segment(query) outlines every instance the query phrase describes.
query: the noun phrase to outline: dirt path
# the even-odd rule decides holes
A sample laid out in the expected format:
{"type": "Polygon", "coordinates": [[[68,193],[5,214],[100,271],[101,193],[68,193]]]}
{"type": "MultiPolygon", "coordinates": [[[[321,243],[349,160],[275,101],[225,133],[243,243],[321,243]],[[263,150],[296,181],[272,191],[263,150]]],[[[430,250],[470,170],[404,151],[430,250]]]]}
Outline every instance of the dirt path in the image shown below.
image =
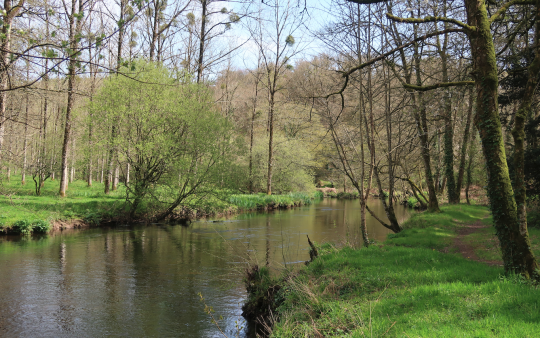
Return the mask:
{"type": "MultiPolygon", "coordinates": [[[[475,247],[465,242],[465,238],[466,236],[477,232],[482,229],[489,227],[489,226],[484,224],[480,221],[477,221],[476,223],[464,225],[457,229],[457,236],[454,240],[452,247],[465,258],[483,263],[494,266],[503,266],[502,260],[488,260],[482,259],[476,255],[475,251],[475,247]]],[[[490,240],[487,237],[486,240],[490,240]]]]}

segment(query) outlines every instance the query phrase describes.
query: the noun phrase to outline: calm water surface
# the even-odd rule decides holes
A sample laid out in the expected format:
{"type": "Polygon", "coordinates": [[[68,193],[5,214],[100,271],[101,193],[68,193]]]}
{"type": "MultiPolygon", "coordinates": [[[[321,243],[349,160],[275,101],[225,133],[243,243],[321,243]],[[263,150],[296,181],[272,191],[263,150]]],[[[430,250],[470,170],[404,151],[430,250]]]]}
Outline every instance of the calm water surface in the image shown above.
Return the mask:
{"type": "MultiPolygon", "coordinates": [[[[349,201],[326,199],[321,202],[307,207],[269,213],[242,214],[231,218],[195,222],[189,227],[155,225],[142,227],[122,227],[59,232],[40,238],[0,237],[0,337],[223,337],[218,329],[211,323],[197,294],[202,292],[206,303],[214,308],[216,317],[222,316],[219,325],[228,336],[252,337],[254,328],[240,316],[245,295],[241,272],[245,268],[247,259],[277,268],[298,264],[309,259],[306,235],[318,242],[329,241],[338,244],[347,240],[358,245],[361,241],[358,226],[360,218],[358,200],[349,201]]],[[[368,230],[371,239],[384,240],[388,231],[368,216],[368,230]]],[[[386,220],[380,200],[371,200],[369,206],[386,220]]],[[[403,221],[408,215],[404,207],[397,206],[398,220],[403,221]]]]}

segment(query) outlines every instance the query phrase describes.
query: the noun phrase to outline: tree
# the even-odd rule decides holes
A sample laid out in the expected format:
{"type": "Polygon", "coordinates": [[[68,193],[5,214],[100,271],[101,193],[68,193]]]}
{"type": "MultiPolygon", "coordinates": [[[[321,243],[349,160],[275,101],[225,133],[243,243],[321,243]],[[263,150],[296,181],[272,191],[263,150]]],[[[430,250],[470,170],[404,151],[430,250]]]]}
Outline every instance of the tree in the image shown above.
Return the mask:
{"type": "MultiPolygon", "coordinates": [[[[204,194],[215,183],[227,164],[231,152],[235,146],[231,133],[231,124],[217,113],[207,90],[197,85],[182,84],[183,79],[179,78],[162,66],[152,63],[137,61],[132,64],[134,70],[131,76],[135,79],[119,76],[109,77],[94,99],[91,108],[93,116],[97,117],[100,125],[106,125],[109,120],[126,121],[118,125],[119,131],[113,145],[132,167],[131,181],[126,186],[130,218],[136,218],[144,211],[158,220],[164,219],[171,216],[177,208],[198,193],[204,194]]],[[[128,73],[128,69],[123,69],[122,72],[128,73]]]]}
{"type": "Polygon", "coordinates": [[[276,107],[278,100],[277,93],[285,88],[280,83],[282,77],[287,68],[288,61],[293,56],[299,52],[299,48],[292,48],[295,44],[295,40],[293,36],[301,24],[301,14],[297,13],[289,0],[282,1],[276,0],[265,4],[270,10],[270,14],[273,20],[267,25],[265,25],[260,11],[256,27],[251,27],[250,30],[253,40],[257,45],[265,72],[265,84],[268,97],[268,151],[267,174],[267,194],[272,195],[272,182],[274,154],[274,123],[276,107]],[[268,48],[271,44],[272,48],[268,48]]]}
{"type": "MultiPolygon", "coordinates": [[[[69,143],[71,135],[72,112],[75,98],[74,89],[76,78],[76,69],[79,63],[78,56],[79,42],[81,38],[85,4],[83,0],[71,0],[71,10],[66,13],[69,24],[69,35],[68,39],[69,47],[66,52],[69,54],[68,73],[67,104],[65,116],[64,137],[62,150],[60,188],[59,193],[61,197],[65,197],[68,183],[68,169],[69,143]]],[[[64,8],[69,8],[64,0],[64,8]]]]}

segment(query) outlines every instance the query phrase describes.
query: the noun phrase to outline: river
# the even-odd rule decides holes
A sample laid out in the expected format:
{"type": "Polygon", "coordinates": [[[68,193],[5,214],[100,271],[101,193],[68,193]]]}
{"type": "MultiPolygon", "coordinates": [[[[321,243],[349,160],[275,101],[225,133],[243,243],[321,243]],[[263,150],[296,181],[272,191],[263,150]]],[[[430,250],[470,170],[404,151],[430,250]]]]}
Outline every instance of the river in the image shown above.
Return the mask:
{"type": "MultiPolygon", "coordinates": [[[[253,325],[245,322],[241,316],[241,306],[246,296],[241,276],[247,260],[264,265],[267,261],[276,271],[284,266],[291,267],[309,259],[306,233],[316,242],[332,242],[339,245],[346,241],[358,245],[362,242],[358,228],[360,217],[358,200],[325,199],[313,205],[268,213],[248,213],[226,218],[193,222],[189,227],[160,225],[136,226],[63,231],[39,237],[0,236],[0,337],[223,337],[218,328],[211,323],[198,294],[202,294],[207,305],[212,307],[221,329],[230,337],[253,337],[253,325]]],[[[372,218],[367,217],[369,238],[382,241],[389,232],[372,218]]],[[[386,219],[380,200],[369,200],[369,207],[382,218],[386,219]]],[[[408,217],[408,212],[403,206],[395,206],[399,222],[408,217]]]]}

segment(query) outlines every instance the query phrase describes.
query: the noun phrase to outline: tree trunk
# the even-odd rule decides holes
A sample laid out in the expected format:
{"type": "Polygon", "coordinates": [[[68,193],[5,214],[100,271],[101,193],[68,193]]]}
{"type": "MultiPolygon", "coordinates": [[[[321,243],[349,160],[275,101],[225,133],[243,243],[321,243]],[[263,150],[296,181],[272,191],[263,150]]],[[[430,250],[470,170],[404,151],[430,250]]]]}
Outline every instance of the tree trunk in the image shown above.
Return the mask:
{"type": "MultiPolygon", "coordinates": [[[[60,186],[59,194],[62,198],[66,196],[68,173],[68,167],[67,162],[69,154],[69,141],[71,137],[71,115],[73,108],[75,96],[73,92],[76,72],[77,57],[74,52],[78,49],[78,41],[75,37],[81,30],[82,20],[78,20],[75,24],[75,12],[77,9],[77,0],[72,0],[72,5],[71,12],[69,16],[70,28],[69,39],[70,37],[70,47],[72,55],[70,55],[68,70],[68,99],[65,118],[64,141],[63,140],[60,186]]],[[[83,13],[83,4],[82,0],[79,0],[78,12],[83,13]]]]}
{"type": "Polygon", "coordinates": [[[25,1],[21,0],[14,6],[12,6],[12,0],[4,0],[2,20],[0,42],[0,58],[1,62],[0,67],[0,161],[2,157],[5,129],[7,101],[7,94],[10,62],[11,52],[10,54],[12,26],[13,20],[24,6],[25,1]]]}
{"type": "Polygon", "coordinates": [[[256,76],[255,77],[255,95],[253,101],[252,114],[251,118],[250,131],[250,137],[249,160],[249,191],[251,195],[253,192],[253,157],[254,135],[254,127],[256,115],[257,102],[258,96],[258,90],[260,78],[260,56],[259,59],[256,76]]]}
{"type": "Polygon", "coordinates": [[[25,177],[26,179],[27,159],[28,136],[28,126],[29,120],[28,122],[29,108],[29,95],[30,94],[26,93],[26,97],[25,118],[24,138],[23,151],[23,163],[21,175],[21,185],[25,185],[26,182],[25,177]]]}
{"type": "Polygon", "coordinates": [[[487,176],[487,189],[496,232],[500,242],[505,271],[521,274],[528,278],[533,277],[538,279],[538,265],[532,251],[527,230],[520,227],[516,202],[508,170],[501,126],[498,109],[498,76],[495,52],[487,11],[484,1],[472,0],[464,0],[469,24],[477,28],[468,32],[474,64],[474,70],[477,100],[477,107],[474,121],[479,133],[486,162],[487,176]]]}
{"type": "MultiPolygon", "coordinates": [[[[451,204],[459,203],[459,195],[456,188],[454,169],[453,139],[454,135],[452,113],[452,105],[449,91],[448,89],[444,91],[444,149],[444,165],[447,187],[448,202],[451,204]]],[[[448,35],[447,32],[444,36],[443,46],[441,47],[437,36],[437,45],[439,54],[441,58],[442,74],[442,82],[444,83],[449,82],[449,79],[447,67],[447,55],[448,35]]],[[[443,6],[443,11],[446,12],[446,6],[443,6]]],[[[445,22],[445,30],[449,24],[445,22]]]]}
{"type": "Polygon", "coordinates": [[[472,182],[472,170],[473,156],[475,149],[475,145],[476,131],[473,131],[469,149],[469,160],[467,170],[467,180],[465,192],[466,200],[467,204],[470,204],[469,193],[470,186],[472,182]]]}
{"type": "Polygon", "coordinates": [[[268,159],[268,165],[267,188],[267,194],[270,195],[272,194],[271,186],[272,184],[273,148],[273,143],[274,121],[273,117],[274,113],[274,94],[272,91],[270,94],[269,121],[269,136],[268,159]]]}
{"type": "Polygon", "coordinates": [[[201,22],[200,40],[199,47],[198,65],[197,72],[197,83],[200,83],[202,79],[203,66],[206,31],[206,24],[207,18],[206,20],[207,10],[207,0],[201,0],[202,9],[201,22]]]}
{"type": "Polygon", "coordinates": [[[130,180],[130,164],[128,161],[126,171],[126,178],[125,182],[126,186],[129,184],[130,180]]]}
{"type": "MultiPolygon", "coordinates": [[[[154,6],[152,34],[150,44],[150,54],[149,52],[150,61],[154,61],[155,56],[156,44],[158,39],[159,31],[159,15],[161,11],[160,8],[161,5],[159,0],[155,0],[154,2],[154,6]]],[[[120,2],[123,3],[123,1],[120,2]]],[[[123,14],[122,12],[121,15],[123,14]]]]}
{"type": "MultiPolygon", "coordinates": [[[[429,212],[440,212],[435,184],[431,168],[431,160],[429,142],[426,107],[424,99],[423,93],[419,91],[418,95],[419,107],[418,112],[415,116],[421,147],[421,154],[424,166],[426,181],[428,188],[428,193],[429,199],[427,208],[429,212]]],[[[420,57],[417,44],[415,44],[415,65],[416,83],[419,87],[422,84],[420,70],[420,57]]],[[[415,37],[417,37],[417,29],[415,24],[415,37]]],[[[414,99],[414,93],[413,95],[413,101],[414,99]]]]}
{"type": "Polygon", "coordinates": [[[473,88],[471,86],[469,89],[469,104],[467,116],[465,129],[462,143],[461,152],[461,156],[459,168],[457,184],[456,186],[458,194],[458,203],[461,196],[461,191],[463,184],[463,179],[465,170],[466,162],[467,147],[469,142],[470,126],[473,108],[474,102],[473,88]]]}
{"type": "MultiPolygon", "coordinates": [[[[360,146],[360,156],[361,170],[359,195],[360,199],[360,227],[363,243],[365,247],[369,247],[370,243],[366,223],[366,212],[367,200],[371,186],[371,179],[369,180],[367,192],[364,192],[365,176],[365,161],[364,138],[364,133],[362,125],[365,119],[365,108],[363,90],[363,75],[361,69],[359,76],[359,114],[360,118],[358,126],[359,126],[360,146]]],[[[361,17],[360,6],[357,4],[357,45],[358,63],[362,65],[362,52],[361,48],[362,44],[361,37],[361,17]]],[[[370,57],[371,41],[370,17],[371,12],[369,7],[368,14],[368,25],[367,30],[368,42],[367,46],[368,50],[368,58],[370,57]]],[[[368,87],[371,88],[371,82],[368,82],[368,87]]],[[[366,139],[368,136],[368,132],[366,129],[366,139]]],[[[370,71],[371,67],[367,70],[370,71]]],[[[373,168],[373,162],[371,168],[373,168]]],[[[344,190],[346,185],[344,184],[344,190]]]]}
{"type": "Polygon", "coordinates": [[[117,164],[114,171],[114,176],[112,190],[115,191],[117,190],[119,181],[119,165],[117,164]]]}
{"type": "Polygon", "coordinates": [[[534,44],[535,48],[535,56],[533,61],[528,68],[528,78],[527,82],[520,106],[515,115],[515,121],[512,133],[515,145],[514,156],[514,161],[515,173],[514,182],[515,196],[517,208],[517,216],[520,227],[520,234],[528,237],[527,224],[526,197],[526,188],[524,168],[524,157],[525,149],[524,145],[525,139],[525,122],[528,116],[532,116],[532,106],[534,99],[534,95],[538,82],[538,75],[540,72],[540,0],[536,0],[536,7],[535,40],[534,44]]]}

